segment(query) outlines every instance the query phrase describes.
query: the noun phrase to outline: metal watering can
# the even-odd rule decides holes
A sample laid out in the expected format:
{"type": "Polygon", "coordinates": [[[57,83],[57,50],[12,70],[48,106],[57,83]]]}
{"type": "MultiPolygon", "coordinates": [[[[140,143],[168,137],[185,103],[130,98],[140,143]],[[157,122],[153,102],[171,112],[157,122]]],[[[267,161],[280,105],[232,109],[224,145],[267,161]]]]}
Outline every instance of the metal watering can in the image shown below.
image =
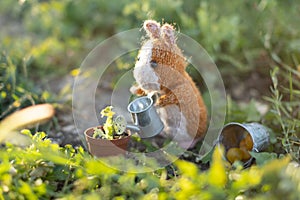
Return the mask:
{"type": "Polygon", "coordinates": [[[129,104],[127,108],[128,110],[131,114],[134,125],[138,127],[140,129],[140,133],[139,134],[141,138],[147,138],[152,137],[158,134],[163,130],[164,126],[154,106],[154,101],[152,97],[150,96],[144,96],[138,98],[134,100],[129,104]]]}

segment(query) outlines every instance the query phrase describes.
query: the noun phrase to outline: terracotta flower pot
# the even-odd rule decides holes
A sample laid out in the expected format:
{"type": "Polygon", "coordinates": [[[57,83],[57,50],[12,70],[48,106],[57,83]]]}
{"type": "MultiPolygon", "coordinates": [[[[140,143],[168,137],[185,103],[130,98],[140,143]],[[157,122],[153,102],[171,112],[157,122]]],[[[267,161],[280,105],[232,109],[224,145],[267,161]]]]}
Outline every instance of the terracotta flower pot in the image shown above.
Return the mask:
{"type": "MultiPolygon", "coordinates": [[[[93,138],[94,130],[97,127],[93,127],[86,129],[84,133],[87,143],[89,152],[93,155],[97,157],[104,157],[109,156],[124,155],[126,152],[129,140],[130,140],[131,132],[129,129],[126,129],[128,136],[117,139],[110,140],[98,138],[93,138]]],[[[102,128],[102,126],[98,126],[97,128],[102,128]]]]}

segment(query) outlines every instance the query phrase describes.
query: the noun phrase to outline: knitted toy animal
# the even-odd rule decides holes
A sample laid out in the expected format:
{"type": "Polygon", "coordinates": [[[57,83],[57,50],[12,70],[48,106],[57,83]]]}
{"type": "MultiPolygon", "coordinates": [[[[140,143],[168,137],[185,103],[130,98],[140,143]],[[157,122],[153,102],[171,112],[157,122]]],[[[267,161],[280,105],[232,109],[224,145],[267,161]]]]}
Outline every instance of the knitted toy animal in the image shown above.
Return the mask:
{"type": "Polygon", "coordinates": [[[157,93],[160,95],[157,100],[157,110],[165,126],[164,133],[174,139],[181,147],[185,148],[192,147],[197,141],[205,136],[207,125],[207,115],[206,108],[200,93],[192,79],[185,70],[187,65],[186,60],[176,43],[175,31],[172,25],[166,23],[161,27],[158,22],[151,20],[144,21],[143,27],[149,37],[143,44],[140,50],[134,69],[133,74],[136,81],[137,85],[131,87],[130,91],[134,94],[139,95],[146,95],[150,93],[157,93]]]}

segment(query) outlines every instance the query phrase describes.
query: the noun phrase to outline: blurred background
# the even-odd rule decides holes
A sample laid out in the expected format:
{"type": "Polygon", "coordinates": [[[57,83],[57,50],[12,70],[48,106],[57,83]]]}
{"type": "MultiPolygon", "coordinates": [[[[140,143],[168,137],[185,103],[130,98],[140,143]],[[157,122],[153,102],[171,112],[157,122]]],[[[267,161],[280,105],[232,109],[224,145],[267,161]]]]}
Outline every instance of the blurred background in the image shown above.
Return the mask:
{"type": "MultiPolygon", "coordinates": [[[[278,139],[286,137],[283,133],[284,127],[294,126],[293,133],[287,133],[288,137],[293,135],[294,140],[298,142],[299,119],[300,57],[300,28],[298,19],[300,18],[300,5],[299,1],[288,0],[284,1],[276,0],[235,0],[228,2],[216,0],[168,0],[164,1],[154,0],[137,1],[127,0],[120,1],[114,0],[78,0],[74,1],[68,0],[57,1],[53,0],[8,0],[0,2],[0,47],[1,51],[0,64],[0,120],[18,109],[34,104],[49,102],[56,106],[57,110],[56,118],[50,123],[38,129],[46,131],[60,143],[67,143],[70,138],[61,139],[68,133],[74,132],[71,109],[73,79],[78,75],[80,65],[88,53],[100,42],[117,33],[142,26],[143,20],[152,19],[162,22],[172,23],[178,31],[191,37],[204,47],[217,65],[222,75],[228,97],[227,116],[226,121],[260,121],[273,128],[275,136],[273,143],[277,145],[278,139]],[[282,124],[278,118],[284,120],[282,124]]],[[[114,86],[114,79],[123,71],[133,68],[136,54],[132,53],[128,59],[119,59],[114,62],[114,67],[106,74],[110,75],[102,89],[112,90],[114,86]]],[[[191,68],[188,72],[193,76],[196,82],[202,78],[191,68]]],[[[208,103],[208,95],[204,90],[203,95],[208,103]]]]}

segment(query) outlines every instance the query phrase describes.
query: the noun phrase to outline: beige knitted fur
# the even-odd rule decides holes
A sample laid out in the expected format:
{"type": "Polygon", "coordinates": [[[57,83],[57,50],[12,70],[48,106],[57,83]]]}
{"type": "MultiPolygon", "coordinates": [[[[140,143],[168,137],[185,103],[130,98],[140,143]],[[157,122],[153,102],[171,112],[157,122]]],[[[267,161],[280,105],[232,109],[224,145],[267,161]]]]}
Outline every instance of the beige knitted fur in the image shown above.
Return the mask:
{"type": "Polygon", "coordinates": [[[180,146],[187,147],[183,143],[188,141],[188,144],[195,139],[200,139],[205,136],[207,125],[207,115],[206,108],[202,99],[201,94],[191,78],[185,70],[187,65],[186,60],[181,51],[176,44],[175,30],[172,26],[166,23],[161,28],[158,22],[151,20],[144,21],[144,27],[149,37],[149,39],[145,41],[140,51],[134,70],[134,76],[138,85],[139,86],[131,88],[131,92],[140,95],[146,95],[151,92],[156,92],[160,94],[157,102],[159,114],[165,126],[165,131],[168,135],[173,136],[176,141],[183,144],[180,146]]]}

